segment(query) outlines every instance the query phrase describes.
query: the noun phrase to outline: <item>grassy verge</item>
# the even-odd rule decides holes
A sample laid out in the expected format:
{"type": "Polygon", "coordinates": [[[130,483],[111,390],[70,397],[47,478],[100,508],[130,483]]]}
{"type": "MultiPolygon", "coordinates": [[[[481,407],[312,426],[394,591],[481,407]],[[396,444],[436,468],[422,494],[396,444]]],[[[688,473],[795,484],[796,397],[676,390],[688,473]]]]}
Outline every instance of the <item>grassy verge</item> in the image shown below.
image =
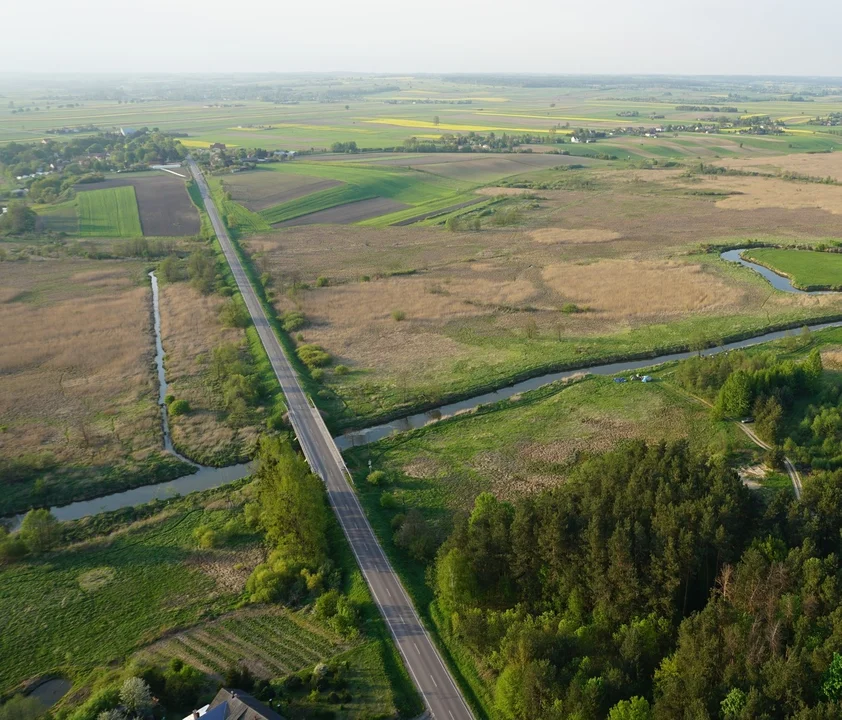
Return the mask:
{"type": "MultiPolygon", "coordinates": [[[[246,330],[246,335],[248,346],[256,365],[263,386],[267,394],[267,405],[273,410],[269,413],[284,412],[286,408],[280,386],[264,347],[253,324],[249,324],[246,330]]],[[[231,289],[234,301],[245,311],[245,304],[219,242],[213,230],[198,188],[192,179],[188,184],[189,195],[199,211],[202,223],[202,230],[203,236],[210,239],[211,246],[217,257],[217,263],[226,285],[231,289]]],[[[236,249],[237,244],[233,243],[236,249]]]]}
{"type": "Polygon", "coordinates": [[[374,641],[376,645],[377,662],[382,663],[383,670],[388,678],[394,705],[401,717],[408,718],[416,717],[423,711],[424,705],[403,663],[402,659],[374,602],[366,582],[335,516],[331,515],[331,520],[328,532],[332,555],[343,572],[344,585],[343,590],[360,609],[364,635],[374,641]]]}

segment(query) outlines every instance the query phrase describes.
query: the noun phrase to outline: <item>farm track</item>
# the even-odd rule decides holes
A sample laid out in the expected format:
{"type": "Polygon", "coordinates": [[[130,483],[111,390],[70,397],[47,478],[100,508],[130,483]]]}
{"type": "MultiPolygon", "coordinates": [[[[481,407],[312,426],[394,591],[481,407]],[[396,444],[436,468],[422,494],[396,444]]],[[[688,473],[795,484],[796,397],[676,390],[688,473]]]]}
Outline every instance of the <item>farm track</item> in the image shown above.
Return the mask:
{"type": "Polygon", "coordinates": [[[324,481],[328,497],[380,611],[412,677],[431,715],[439,720],[471,720],[473,716],[416,612],[408,595],[380,545],[356,495],[338,449],[330,436],[318,411],[312,408],[298,381],[296,374],[286,357],[222,222],[204,177],[191,157],[187,163],[196,181],[213,227],[287,401],[291,423],[311,468],[324,481]]]}
{"type": "MultiPolygon", "coordinates": [[[[800,474],[790,459],[791,458],[784,456],[784,462],[785,468],[793,485],[793,489],[796,499],[800,500],[803,488],[800,474]]],[[[746,424],[738,420],[734,420],[738,427],[759,447],[766,450],[770,450],[771,446],[757,436],[753,429],[746,424]]],[[[701,403],[710,408],[714,408],[712,404],[704,399],[685,391],[682,391],[689,397],[701,403]]]]}

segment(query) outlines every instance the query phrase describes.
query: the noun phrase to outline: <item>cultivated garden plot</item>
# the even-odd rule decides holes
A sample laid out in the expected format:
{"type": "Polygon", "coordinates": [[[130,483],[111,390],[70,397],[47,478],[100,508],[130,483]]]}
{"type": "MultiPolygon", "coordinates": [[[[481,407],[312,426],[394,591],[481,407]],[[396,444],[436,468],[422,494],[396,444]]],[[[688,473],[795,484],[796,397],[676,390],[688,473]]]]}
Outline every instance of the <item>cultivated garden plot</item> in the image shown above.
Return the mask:
{"type": "Polygon", "coordinates": [[[153,173],[139,173],[76,186],[76,197],[59,204],[40,206],[38,210],[38,226],[41,231],[62,232],[75,237],[90,238],[187,237],[198,234],[200,227],[198,214],[187,193],[184,179],[171,174],[158,171],[153,173]]]}

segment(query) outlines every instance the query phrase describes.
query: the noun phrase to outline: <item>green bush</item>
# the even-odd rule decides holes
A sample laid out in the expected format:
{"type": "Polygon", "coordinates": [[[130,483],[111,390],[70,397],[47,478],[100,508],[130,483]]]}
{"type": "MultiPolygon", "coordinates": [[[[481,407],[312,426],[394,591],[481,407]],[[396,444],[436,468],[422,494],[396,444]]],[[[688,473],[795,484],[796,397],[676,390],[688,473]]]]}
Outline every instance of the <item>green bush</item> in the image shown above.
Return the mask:
{"type": "Polygon", "coordinates": [[[283,329],[287,332],[293,332],[302,328],[306,325],[306,318],[300,311],[288,311],[282,316],[281,321],[283,329]]]}
{"type": "Polygon", "coordinates": [[[266,419],[266,423],[267,429],[275,431],[282,431],[286,426],[284,416],[284,412],[279,410],[274,413],[266,419]]]}
{"type": "Polygon", "coordinates": [[[405,312],[401,310],[393,310],[391,314],[392,318],[397,322],[405,320],[406,316],[405,312]]]}
{"type": "Polygon", "coordinates": [[[312,379],[318,382],[322,381],[324,377],[324,370],[320,368],[316,368],[311,371],[311,375],[312,379]]]}
{"type": "Polygon", "coordinates": [[[584,310],[574,303],[567,303],[561,307],[561,312],[567,314],[574,314],[583,312],[584,310]]]}
{"type": "Polygon", "coordinates": [[[380,470],[375,470],[368,474],[367,479],[366,477],[368,483],[375,486],[379,486],[384,485],[388,483],[388,476],[384,471],[380,470]]]}
{"type": "Polygon", "coordinates": [[[205,549],[214,548],[221,544],[222,537],[214,530],[206,526],[199,526],[193,531],[193,536],[196,541],[199,548],[205,549]]]}
{"type": "Polygon", "coordinates": [[[312,369],[325,366],[329,364],[331,360],[330,355],[322,348],[316,345],[310,344],[300,345],[297,351],[298,357],[308,368],[312,369]]]}
{"type": "Polygon", "coordinates": [[[382,508],[387,509],[395,509],[398,505],[397,499],[393,493],[389,492],[384,492],[380,498],[380,504],[382,508]]]}
{"type": "Polygon", "coordinates": [[[319,288],[328,286],[329,284],[329,280],[328,278],[324,276],[319,276],[316,281],[315,286],[319,288]]]}
{"type": "Polygon", "coordinates": [[[169,412],[171,416],[178,416],[186,414],[190,412],[190,406],[188,401],[181,399],[179,400],[175,400],[169,404],[169,412]]]}
{"type": "Polygon", "coordinates": [[[350,371],[348,367],[344,364],[340,364],[335,367],[334,371],[336,375],[347,375],[350,371]]]}
{"type": "Polygon", "coordinates": [[[175,400],[176,399],[174,395],[170,394],[169,394],[165,396],[165,400],[164,401],[167,406],[171,405],[175,400]]]}
{"type": "Polygon", "coordinates": [[[249,314],[244,305],[229,297],[219,312],[219,319],[222,324],[227,327],[244,328],[248,326],[250,319],[249,314]]]}

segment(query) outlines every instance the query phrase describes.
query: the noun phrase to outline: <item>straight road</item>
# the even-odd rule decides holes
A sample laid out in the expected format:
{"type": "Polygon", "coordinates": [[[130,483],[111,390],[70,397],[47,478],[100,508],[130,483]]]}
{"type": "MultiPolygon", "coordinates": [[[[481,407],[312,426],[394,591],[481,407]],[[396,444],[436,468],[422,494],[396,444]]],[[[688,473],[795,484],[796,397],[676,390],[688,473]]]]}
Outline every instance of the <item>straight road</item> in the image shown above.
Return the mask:
{"type": "Polygon", "coordinates": [[[414,609],[410,599],[384,553],[365,515],[351,484],[341,455],[326,428],[319,412],[311,406],[271,327],[255,292],[248,279],[218,213],[200,169],[190,157],[187,164],[198,185],[214,230],[284,393],[292,425],[310,466],[324,481],[329,499],[359,564],[377,605],[386,622],[409,671],[431,715],[437,720],[472,720],[473,716],[414,609]]]}

